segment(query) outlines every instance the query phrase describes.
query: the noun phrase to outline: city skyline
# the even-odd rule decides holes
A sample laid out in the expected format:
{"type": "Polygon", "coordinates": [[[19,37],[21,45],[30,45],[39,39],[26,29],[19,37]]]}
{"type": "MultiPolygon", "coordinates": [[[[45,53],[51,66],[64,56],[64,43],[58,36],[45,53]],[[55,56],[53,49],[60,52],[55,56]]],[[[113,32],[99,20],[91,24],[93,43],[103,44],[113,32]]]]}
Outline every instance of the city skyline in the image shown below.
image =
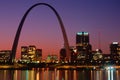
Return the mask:
{"type": "MultiPolygon", "coordinates": [[[[37,1],[33,1],[31,0],[30,2],[22,1],[1,1],[0,5],[1,5],[0,9],[2,10],[0,13],[0,17],[1,17],[0,21],[1,23],[0,28],[1,26],[0,33],[1,38],[0,45],[0,50],[9,49],[11,49],[16,31],[18,27],[20,21],[23,15],[29,7],[38,2],[43,2],[47,3],[51,5],[57,10],[61,17],[65,26],[66,31],[68,36],[69,44],[75,46],[75,36],[77,32],[79,32],[84,31],[89,33],[90,35],[90,44],[92,45],[93,49],[94,50],[100,46],[98,46],[99,42],[99,37],[100,37],[101,48],[103,51],[103,53],[109,53],[109,45],[114,41],[118,41],[118,43],[120,39],[119,35],[120,23],[119,24],[120,18],[120,12],[119,7],[120,9],[119,1],[98,1],[98,2],[93,0],[93,2],[91,1],[71,1],[73,0],[67,1],[62,1],[64,0],[58,1],[47,1],[49,0],[43,1],[45,0],[37,1]],[[99,33],[100,35],[98,38],[99,33]]],[[[20,39],[18,47],[18,51],[20,51],[20,46],[22,45],[26,45],[33,44],[40,48],[43,48],[43,55],[49,55],[45,53],[58,53],[61,47],[62,49],[64,42],[62,36],[62,34],[59,27],[59,24],[55,16],[51,10],[44,6],[39,8],[38,7],[33,10],[28,17],[25,22],[20,39]]],[[[18,57],[21,54],[17,54],[18,57]]]]}

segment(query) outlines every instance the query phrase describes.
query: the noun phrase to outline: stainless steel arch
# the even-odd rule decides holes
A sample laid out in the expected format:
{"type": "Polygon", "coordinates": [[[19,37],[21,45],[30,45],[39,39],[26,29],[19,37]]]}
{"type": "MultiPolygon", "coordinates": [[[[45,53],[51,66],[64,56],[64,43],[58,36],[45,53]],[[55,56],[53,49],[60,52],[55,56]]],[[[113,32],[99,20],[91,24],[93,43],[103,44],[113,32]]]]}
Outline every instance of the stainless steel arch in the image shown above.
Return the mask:
{"type": "Polygon", "coordinates": [[[17,48],[20,35],[22,28],[22,27],[27,16],[30,11],[35,7],[39,5],[43,5],[47,6],[52,9],[56,16],[59,22],[62,32],[64,40],[65,50],[66,48],[67,59],[70,59],[70,54],[69,45],[66,33],[63,23],[58,13],[51,5],[44,3],[39,3],[35,4],[28,9],[22,18],[20,23],[18,27],[18,29],[15,36],[12,48],[12,51],[10,57],[10,62],[12,63],[14,61],[16,54],[16,52],[17,48]]]}

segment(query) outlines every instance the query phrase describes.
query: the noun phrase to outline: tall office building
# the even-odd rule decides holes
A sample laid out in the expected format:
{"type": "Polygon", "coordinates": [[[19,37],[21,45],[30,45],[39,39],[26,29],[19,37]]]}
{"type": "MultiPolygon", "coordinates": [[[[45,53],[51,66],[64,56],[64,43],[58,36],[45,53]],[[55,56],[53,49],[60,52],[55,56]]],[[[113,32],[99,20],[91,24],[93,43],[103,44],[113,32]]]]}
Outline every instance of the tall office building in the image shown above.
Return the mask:
{"type": "Polygon", "coordinates": [[[114,43],[110,44],[110,50],[111,54],[116,54],[120,55],[120,46],[118,42],[112,42],[114,43]]]}
{"type": "Polygon", "coordinates": [[[85,59],[83,60],[89,59],[91,54],[90,55],[92,48],[92,47],[89,42],[89,33],[87,32],[78,32],[76,35],[76,46],[78,54],[78,57],[76,58],[81,59],[85,59]]]}
{"type": "Polygon", "coordinates": [[[36,46],[32,45],[31,44],[28,48],[28,54],[35,55],[36,50],[36,46]]]}
{"type": "Polygon", "coordinates": [[[28,47],[26,46],[22,46],[21,49],[21,59],[25,59],[28,60],[29,59],[28,56],[28,47]]]}
{"type": "Polygon", "coordinates": [[[110,50],[112,60],[113,59],[117,59],[115,60],[120,59],[119,57],[120,55],[120,44],[118,42],[114,42],[110,44],[110,50]]]}
{"type": "Polygon", "coordinates": [[[33,61],[40,61],[42,58],[42,49],[36,49],[36,46],[32,45],[28,46],[22,46],[21,49],[21,58],[22,60],[33,61]]]}
{"type": "Polygon", "coordinates": [[[83,45],[84,44],[89,44],[89,36],[88,32],[78,32],[76,35],[76,45],[79,46],[83,45]]]}
{"type": "Polygon", "coordinates": [[[31,44],[28,48],[28,53],[29,59],[33,61],[34,59],[35,61],[36,53],[36,46],[32,45],[31,44]]]}

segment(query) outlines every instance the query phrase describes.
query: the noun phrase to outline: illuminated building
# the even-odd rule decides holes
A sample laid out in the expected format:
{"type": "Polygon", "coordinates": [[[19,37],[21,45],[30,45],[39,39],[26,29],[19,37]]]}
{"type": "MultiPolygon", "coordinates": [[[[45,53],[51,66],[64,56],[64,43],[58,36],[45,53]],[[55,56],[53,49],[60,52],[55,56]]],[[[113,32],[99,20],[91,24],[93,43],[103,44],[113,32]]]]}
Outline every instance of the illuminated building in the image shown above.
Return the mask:
{"type": "Polygon", "coordinates": [[[96,51],[94,51],[93,56],[93,58],[91,59],[96,60],[102,60],[103,59],[102,52],[100,49],[96,49],[96,51]]]}
{"type": "Polygon", "coordinates": [[[32,45],[28,46],[22,46],[21,49],[21,59],[25,61],[40,61],[42,58],[42,49],[36,49],[36,46],[32,45]]]}
{"type": "Polygon", "coordinates": [[[1,50],[0,53],[0,62],[8,62],[10,58],[11,50],[1,50]]]}
{"type": "Polygon", "coordinates": [[[28,47],[26,46],[22,46],[21,49],[21,59],[25,59],[28,60],[29,59],[28,56],[28,47]]]}
{"type": "Polygon", "coordinates": [[[87,32],[78,32],[76,35],[76,46],[78,55],[77,58],[78,60],[82,59],[83,60],[89,59],[91,56],[91,52],[92,48],[89,42],[89,33],[87,32]]]}
{"type": "Polygon", "coordinates": [[[89,36],[88,32],[78,32],[76,36],[76,45],[79,46],[80,46],[84,44],[89,44],[89,36]]]}
{"type": "Polygon", "coordinates": [[[106,61],[110,61],[111,59],[111,54],[103,54],[103,60],[106,61]]]}
{"type": "Polygon", "coordinates": [[[77,60],[77,52],[75,51],[77,51],[75,47],[73,46],[70,47],[71,57],[71,62],[73,62],[77,60]]]}
{"type": "Polygon", "coordinates": [[[112,61],[111,58],[111,54],[103,54],[103,64],[108,64],[108,65],[112,64],[113,59],[112,61]]]}
{"type": "Polygon", "coordinates": [[[110,50],[112,60],[113,59],[117,59],[115,60],[119,59],[120,53],[120,44],[117,42],[112,42],[114,43],[110,44],[110,50]]]}
{"type": "Polygon", "coordinates": [[[28,48],[28,53],[29,59],[33,61],[34,59],[35,61],[36,51],[36,46],[32,45],[31,44],[28,48]]]}
{"type": "Polygon", "coordinates": [[[120,46],[118,42],[113,42],[110,46],[110,50],[111,54],[119,54],[120,56],[120,46]]]}
{"type": "Polygon", "coordinates": [[[32,60],[33,61],[35,59],[36,47],[33,45],[28,46],[30,47],[26,46],[22,46],[21,49],[21,59],[28,60],[32,60]]]}
{"type": "Polygon", "coordinates": [[[56,55],[48,55],[46,61],[47,63],[54,62],[58,61],[58,56],[56,55]]]}
{"type": "Polygon", "coordinates": [[[36,46],[32,45],[31,44],[28,48],[28,54],[33,55],[35,55],[36,51],[36,46]]]}

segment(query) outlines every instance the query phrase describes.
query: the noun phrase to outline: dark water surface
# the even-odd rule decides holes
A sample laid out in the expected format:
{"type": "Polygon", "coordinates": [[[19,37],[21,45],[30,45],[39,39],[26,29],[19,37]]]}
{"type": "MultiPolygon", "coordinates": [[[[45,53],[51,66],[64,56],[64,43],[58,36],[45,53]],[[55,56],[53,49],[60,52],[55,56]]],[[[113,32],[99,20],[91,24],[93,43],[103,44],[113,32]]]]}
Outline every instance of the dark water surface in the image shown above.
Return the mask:
{"type": "Polygon", "coordinates": [[[0,80],[120,80],[120,70],[56,70],[58,69],[51,70],[48,68],[44,69],[46,68],[41,68],[43,69],[39,69],[25,70],[0,70],[0,80]]]}

